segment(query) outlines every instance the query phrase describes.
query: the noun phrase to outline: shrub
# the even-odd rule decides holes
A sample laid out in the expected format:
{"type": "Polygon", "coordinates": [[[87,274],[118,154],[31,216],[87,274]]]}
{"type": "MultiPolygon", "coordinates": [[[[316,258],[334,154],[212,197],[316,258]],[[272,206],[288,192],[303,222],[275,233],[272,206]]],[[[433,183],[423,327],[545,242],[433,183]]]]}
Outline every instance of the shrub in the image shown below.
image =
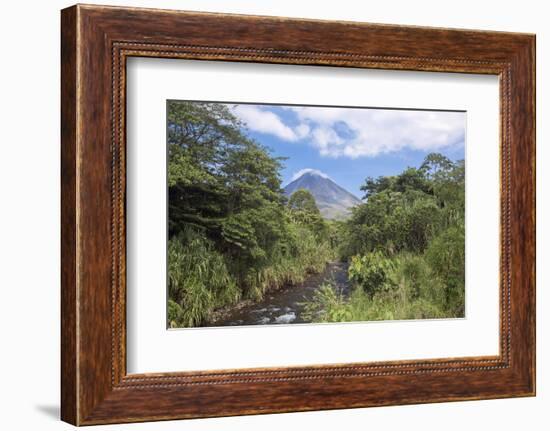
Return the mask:
{"type": "Polygon", "coordinates": [[[361,256],[357,255],[352,257],[348,272],[348,276],[350,280],[363,289],[366,293],[372,297],[375,293],[384,289],[388,288],[388,275],[393,269],[392,261],[384,256],[381,252],[376,251],[361,256]]]}
{"type": "Polygon", "coordinates": [[[451,226],[432,240],[425,254],[427,260],[434,272],[441,280],[444,285],[445,301],[445,305],[452,313],[460,316],[464,316],[465,274],[465,239],[463,226],[451,226]]]}
{"type": "Polygon", "coordinates": [[[344,322],[352,320],[351,311],[349,305],[340,293],[334,286],[334,282],[327,282],[322,284],[314,294],[312,301],[308,302],[304,304],[304,310],[301,315],[306,321],[319,322],[344,322]]]}

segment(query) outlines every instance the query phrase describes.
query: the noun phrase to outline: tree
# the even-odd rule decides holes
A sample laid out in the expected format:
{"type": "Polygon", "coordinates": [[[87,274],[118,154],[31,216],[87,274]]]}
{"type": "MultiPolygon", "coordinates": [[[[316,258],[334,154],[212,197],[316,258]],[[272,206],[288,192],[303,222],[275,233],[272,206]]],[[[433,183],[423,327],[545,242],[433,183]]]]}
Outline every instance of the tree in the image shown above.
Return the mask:
{"type": "Polygon", "coordinates": [[[292,194],[288,202],[288,206],[291,210],[296,211],[303,211],[307,213],[314,214],[321,214],[318,208],[314,197],[308,190],[304,189],[299,189],[292,194]]]}
{"type": "Polygon", "coordinates": [[[453,162],[439,153],[430,153],[425,159],[419,168],[409,167],[399,174],[392,176],[383,176],[376,179],[368,177],[361,188],[365,193],[364,202],[355,208],[343,231],[344,242],[341,252],[344,257],[380,250],[389,255],[402,251],[423,252],[433,237],[440,231],[452,225],[464,223],[464,161],[453,162]]]}
{"type": "Polygon", "coordinates": [[[362,199],[364,200],[368,199],[369,196],[374,195],[388,189],[392,189],[395,181],[395,177],[391,176],[381,176],[376,179],[371,177],[367,177],[364,184],[360,188],[361,191],[366,192],[362,199]]]}
{"type": "Polygon", "coordinates": [[[225,105],[216,104],[168,101],[168,174],[169,196],[169,230],[172,235],[181,230],[189,223],[208,230],[211,236],[220,231],[221,220],[227,213],[227,205],[228,191],[220,168],[226,164],[228,155],[246,143],[246,137],[239,132],[241,124],[225,105]]]}
{"type": "Polygon", "coordinates": [[[185,225],[192,224],[206,230],[209,237],[223,245],[232,254],[247,252],[248,257],[264,255],[280,235],[281,224],[284,219],[279,171],[281,167],[280,160],[271,156],[268,150],[245,135],[244,124],[235,117],[227,106],[222,104],[170,101],[168,108],[168,130],[169,162],[168,169],[170,230],[172,234],[183,229],[185,225]],[[262,212],[262,208],[271,208],[269,216],[262,212]]]}
{"type": "Polygon", "coordinates": [[[306,226],[320,239],[325,240],[329,240],[329,229],[328,225],[323,218],[316,204],[314,196],[307,189],[297,189],[290,197],[287,205],[290,213],[290,217],[293,222],[306,226]]]}
{"type": "Polygon", "coordinates": [[[436,179],[446,175],[450,171],[454,168],[454,163],[450,159],[443,155],[438,153],[429,153],[425,158],[419,170],[424,172],[424,173],[428,179],[436,179]]]}

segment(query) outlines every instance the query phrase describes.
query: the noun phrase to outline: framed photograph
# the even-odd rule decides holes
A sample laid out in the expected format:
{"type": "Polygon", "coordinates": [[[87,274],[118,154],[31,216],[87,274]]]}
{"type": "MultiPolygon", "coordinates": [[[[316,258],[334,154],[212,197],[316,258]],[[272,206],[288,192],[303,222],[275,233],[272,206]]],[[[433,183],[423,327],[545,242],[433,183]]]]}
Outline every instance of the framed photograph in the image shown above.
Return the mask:
{"type": "Polygon", "coordinates": [[[535,395],[535,35],[430,28],[81,5],[62,10],[62,156],[62,420],[82,425],[528,396],[535,395]]]}

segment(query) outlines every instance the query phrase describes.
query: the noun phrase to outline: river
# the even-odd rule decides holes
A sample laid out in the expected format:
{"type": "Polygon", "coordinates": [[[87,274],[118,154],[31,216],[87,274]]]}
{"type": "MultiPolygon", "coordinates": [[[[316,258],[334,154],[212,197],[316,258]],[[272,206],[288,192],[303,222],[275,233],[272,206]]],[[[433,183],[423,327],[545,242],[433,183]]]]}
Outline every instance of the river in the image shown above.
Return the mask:
{"type": "Polygon", "coordinates": [[[286,286],[278,290],[267,292],[264,298],[258,302],[246,301],[231,308],[218,312],[218,316],[206,326],[214,326],[260,325],[275,324],[308,323],[302,316],[304,307],[302,302],[311,301],[317,289],[326,281],[333,281],[343,295],[347,296],[351,289],[347,274],[348,264],[339,262],[330,262],[322,273],[310,275],[304,282],[294,285],[286,286]]]}

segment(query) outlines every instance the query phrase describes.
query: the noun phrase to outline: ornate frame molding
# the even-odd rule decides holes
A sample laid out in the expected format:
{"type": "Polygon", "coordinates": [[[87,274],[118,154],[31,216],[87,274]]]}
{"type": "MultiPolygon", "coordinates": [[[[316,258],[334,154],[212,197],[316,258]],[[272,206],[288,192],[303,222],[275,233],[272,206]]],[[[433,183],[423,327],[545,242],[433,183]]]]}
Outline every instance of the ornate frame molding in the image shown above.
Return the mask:
{"type": "Polygon", "coordinates": [[[89,424],[382,405],[533,395],[535,378],[534,275],[535,208],[534,163],[534,35],[299,20],[78,5],[62,11],[62,354],[62,419],[74,424],[89,424]],[[500,354],[495,357],[442,358],[432,360],[343,364],[320,366],[126,375],[126,288],[125,243],[126,59],[132,56],[369,68],[494,74],[500,76],[501,132],[501,211],[500,354]],[[310,34],[324,35],[336,31],[341,37],[334,42],[321,36],[316,43],[307,39],[310,34]],[[270,28],[272,32],[252,35],[257,26],[270,28]],[[264,401],[251,400],[247,395],[254,390],[264,401]],[[220,29],[218,34],[202,30],[213,25],[220,29]],[[306,400],[300,396],[305,390],[310,394],[306,400]],[[283,28],[285,39],[277,36],[283,28]]]}

